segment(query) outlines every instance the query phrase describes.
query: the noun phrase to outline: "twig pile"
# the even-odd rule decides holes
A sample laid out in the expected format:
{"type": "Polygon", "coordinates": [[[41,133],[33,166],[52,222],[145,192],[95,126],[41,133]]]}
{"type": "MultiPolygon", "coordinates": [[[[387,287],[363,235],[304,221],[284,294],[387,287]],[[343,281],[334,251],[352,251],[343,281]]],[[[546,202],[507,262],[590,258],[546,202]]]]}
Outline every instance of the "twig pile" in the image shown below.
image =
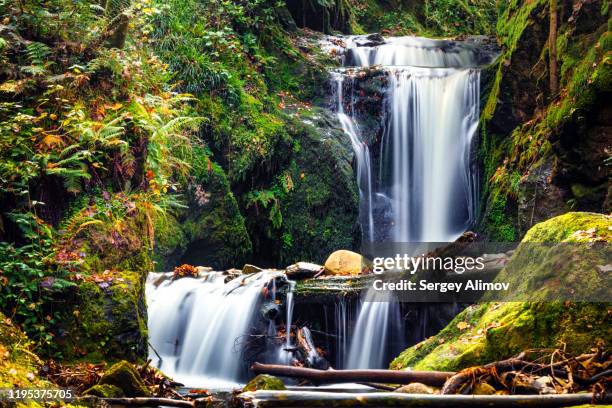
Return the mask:
{"type": "Polygon", "coordinates": [[[487,389],[490,394],[510,395],[519,394],[566,394],[587,391],[599,395],[603,395],[612,388],[612,356],[609,351],[600,348],[591,353],[575,357],[569,356],[560,350],[532,350],[523,352],[511,359],[495,362],[479,367],[468,368],[457,373],[447,380],[441,390],[441,394],[465,394],[482,393],[483,387],[487,389]]]}

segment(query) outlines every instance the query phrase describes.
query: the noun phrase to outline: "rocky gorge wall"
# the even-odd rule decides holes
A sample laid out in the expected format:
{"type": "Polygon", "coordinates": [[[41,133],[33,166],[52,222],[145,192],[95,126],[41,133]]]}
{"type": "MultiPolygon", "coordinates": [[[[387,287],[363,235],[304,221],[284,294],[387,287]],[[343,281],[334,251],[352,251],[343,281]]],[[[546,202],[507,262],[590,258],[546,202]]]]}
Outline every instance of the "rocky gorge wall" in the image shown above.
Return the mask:
{"type": "Polygon", "coordinates": [[[481,121],[480,149],[482,158],[484,195],[481,230],[493,240],[517,240],[535,223],[571,210],[585,210],[605,213],[610,211],[609,166],[611,130],[610,115],[610,53],[611,49],[609,3],[605,1],[559,1],[558,11],[559,27],[556,39],[559,92],[551,94],[550,88],[549,1],[517,1],[500,3],[497,34],[504,51],[497,62],[483,74],[486,84],[481,121]]]}

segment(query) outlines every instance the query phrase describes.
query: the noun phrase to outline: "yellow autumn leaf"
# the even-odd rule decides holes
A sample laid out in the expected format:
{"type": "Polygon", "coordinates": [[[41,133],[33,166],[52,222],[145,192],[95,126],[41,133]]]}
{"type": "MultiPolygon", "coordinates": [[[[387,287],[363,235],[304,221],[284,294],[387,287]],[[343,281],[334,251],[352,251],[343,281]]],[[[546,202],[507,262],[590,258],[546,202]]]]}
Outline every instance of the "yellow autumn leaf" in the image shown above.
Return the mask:
{"type": "Polygon", "coordinates": [[[456,326],[458,329],[462,331],[468,328],[469,326],[470,325],[466,322],[464,321],[460,321],[456,326]]]}
{"type": "Polygon", "coordinates": [[[60,136],[51,134],[45,134],[45,135],[41,141],[41,144],[45,146],[50,148],[57,145],[61,144],[62,140],[60,136]]]}

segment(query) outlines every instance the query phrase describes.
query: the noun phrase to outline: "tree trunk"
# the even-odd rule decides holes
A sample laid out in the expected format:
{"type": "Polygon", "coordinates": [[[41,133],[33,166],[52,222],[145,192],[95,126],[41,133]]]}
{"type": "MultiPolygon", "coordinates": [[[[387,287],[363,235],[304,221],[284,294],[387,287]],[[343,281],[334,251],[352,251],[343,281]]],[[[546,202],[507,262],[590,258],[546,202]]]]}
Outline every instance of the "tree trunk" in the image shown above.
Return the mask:
{"type": "Polygon", "coordinates": [[[558,23],[557,4],[557,0],[550,0],[550,8],[549,12],[550,16],[549,23],[549,75],[551,98],[555,98],[558,93],[559,82],[558,73],[557,50],[557,35],[558,23]]]}
{"type": "Polygon", "coordinates": [[[414,382],[419,382],[427,385],[441,387],[447,379],[456,374],[452,372],[424,371],[407,371],[375,369],[351,370],[321,370],[279,365],[272,365],[256,363],[250,369],[257,374],[266,374],[289,377],[300,378],[308,380],[315,384],[331,383],[354,382],[388,383],[397,384],[408,384],[414,382]]]}
{"type": "MultiPolygon", "coordinates": [[[[378,393],[347,393],[288,391],[258,391],[242,393],[237,397],[247,406],[254,406],[254,400],[258,408],[273,407],[297,407],[312,406],[332,408],[339,407],[416,407],[422,408],[433,407],[476,408],[481,407],[508,408],[554,408],[588,404],[595,400],[594,395],[589,393],[557,395],[528,395],[518,396],[496,395],[492,396],[450,395],[431,395],[390,393],[386,392],[378,393]]],[[[611,396],[605,396],[601,403],[612,401],[611,396]]]]}

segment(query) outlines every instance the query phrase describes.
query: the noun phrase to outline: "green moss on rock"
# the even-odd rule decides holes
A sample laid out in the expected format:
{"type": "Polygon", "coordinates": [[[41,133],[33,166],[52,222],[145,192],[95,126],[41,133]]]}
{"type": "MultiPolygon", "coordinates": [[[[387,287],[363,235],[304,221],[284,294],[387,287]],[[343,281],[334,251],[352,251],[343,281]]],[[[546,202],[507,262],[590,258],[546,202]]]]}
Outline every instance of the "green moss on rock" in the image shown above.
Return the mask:
{"type": "Polygon", "coordinates": [[[354,249],[358,246],[360,233],[357,222],[358,212],[358,191],[351,165],[352,151],[348,137],[340,131],[336,119],[320,108],[301,114],[302,120],[287,117],[287,132],[291,139],[278,149],[274,159],[277,164],[276,176],[271,180],[260,179],[258,186],[243,197],[250,232],[254,239],[255,252],[264,255],[270,264],[289,264],[299,261],[323,262],[328,254],[338,249],[354,249]]]}
{"type": "Polygon", "coordinates": [[[282,380],[276,377],[270,375],[264,374],[260,374],[247,383],[247,384],[242,391],[244,392],[262,390],[285,390],[286,388],[282,380]]]}
{"type": "Polygon", "coordinates": [[[251,255],[252,247],[245,222],[229,184],[228,178],[222,168],[211,160],[208,153],[204,149],[196,148],[191,180],[187,188],[187,208],[180,210],[176,216],[169,216],[159,228],[156,248],[157,270],[168,270],[181,263],[210,266],[220,269],[241,264],[251,255]]]}
{"type": "Polygon", "coordinates": [[[123,271],[124,272],[113,271],[105,275],[97,275],[86,277],[78,285],[75,291],[65,294],[71,306],[65,313],[56,341],[62,348],[64,358],[68,360],[86,359],[92,361],[126,359],[133,361],[146,357],[147,332],[146,323],[147,319],[143,277],[142,273],[123,271]]]}
{"type": "MultiPolygon", "coordinates": [[[[457,370],[510,357],[526,349],[543,348],[563,348],[570,354],[580,354],[601,343],[606,344],[610,341],[609,327],[612,322],[612,308],[606,303],[566,302],[491,302],[471,306],[460,313],[438,334],[404,351],[391,363],[391,369],[411,368],[425,370],[457,370]]],[[[543,242],[574,243],[589,240],[599,240],[612,241],[611,216],[589,213],[569,213],[538,224],[529,230],[507,266],[500,273],[498,280],[515,282],[515,286],[523,283],[528,286],[537,279],[545,292],[559,287],[555,283],[559,275],[576,287],[587,284],[589,270],[583,270],[574,263],[572,268],[553,267],[546,262],[554,261],[559,247],[536,245],[543,242]],[[548,265],[546,270],[539,270],[531,263],[537,261],[548,265]],[[552,269],[555,274],[545,274],[552,269]]],[[[585,253],[581,257],[588,257],[594,254],[585,253]]]]}
{"type": "Polygon", "coordinates": [[[112,366],[107,370],[99,381],[99,385],[103,386],[108,385],[119,388],[125,396],[132,397],[140,397],[149,396],[150,394],[138,372],[136,370],[131,364],[126,361],[120,361],[112,366]]]}
{"type": "Polygon", "coordinates": [[[610,228],[612,225],[612,217],[608,215],[584,212],[571,212],[560,216],[552,218],[536,225],[530,229],[524,237],[523,242],[576,242],[582,240],[581,235],[575,233],[579,231],[593,230],[594,235],[606,241],[612,241],[612,232],[610,228]]]}
{"type": "Polygon", "coordinates": [[[559,24],[557,35],[557,59],[559,70],[559,93],[550,95],[549,78],[548,31],[549,9],[547,0],[516,0],[509,2],[499,2],[498,37],[504,51],[495,64],[485,72],[495,71],[481,117],[482,144],[481,151],[486,183],[484,189],[486,198],[480,231],[489,232],[499,230],[499,203],[506,202],[505,218],[512,224],[518,227],[516,236],[520,237],[530,226],[551,216],[573,209],[602,212],[609,212],[608,177],[604,163],[607,158],[604,153],[607,146],[604,135],[608,122],[605,118],[609,109],[608,94],[612,86],[610,54],[612,43],[609,27],[611,23],[609,13],[595,3],[585,3],[573,8],[561,3],[558,10],[559,24]]]}
{"type": "Polygon", "coordinates": [[[19,328],[15,326],[11,320],[0,312],[0,388],[12,388],[19,387],[23,388],[34,387],[39,388],[52,386],[49,382],[40,378],[38,374],[38,366],[41,362],[37,356],[32,351],[32,344],[27,337],[19,328]]]}
{"type": "Polygon", "coordinates": [[[103,398],[117,398],[125,396],[122,389],[117,386],[109,384],[97,384],[83,392],[83,395],[87,396],[87,395],[100,397],[103,398]]]}

